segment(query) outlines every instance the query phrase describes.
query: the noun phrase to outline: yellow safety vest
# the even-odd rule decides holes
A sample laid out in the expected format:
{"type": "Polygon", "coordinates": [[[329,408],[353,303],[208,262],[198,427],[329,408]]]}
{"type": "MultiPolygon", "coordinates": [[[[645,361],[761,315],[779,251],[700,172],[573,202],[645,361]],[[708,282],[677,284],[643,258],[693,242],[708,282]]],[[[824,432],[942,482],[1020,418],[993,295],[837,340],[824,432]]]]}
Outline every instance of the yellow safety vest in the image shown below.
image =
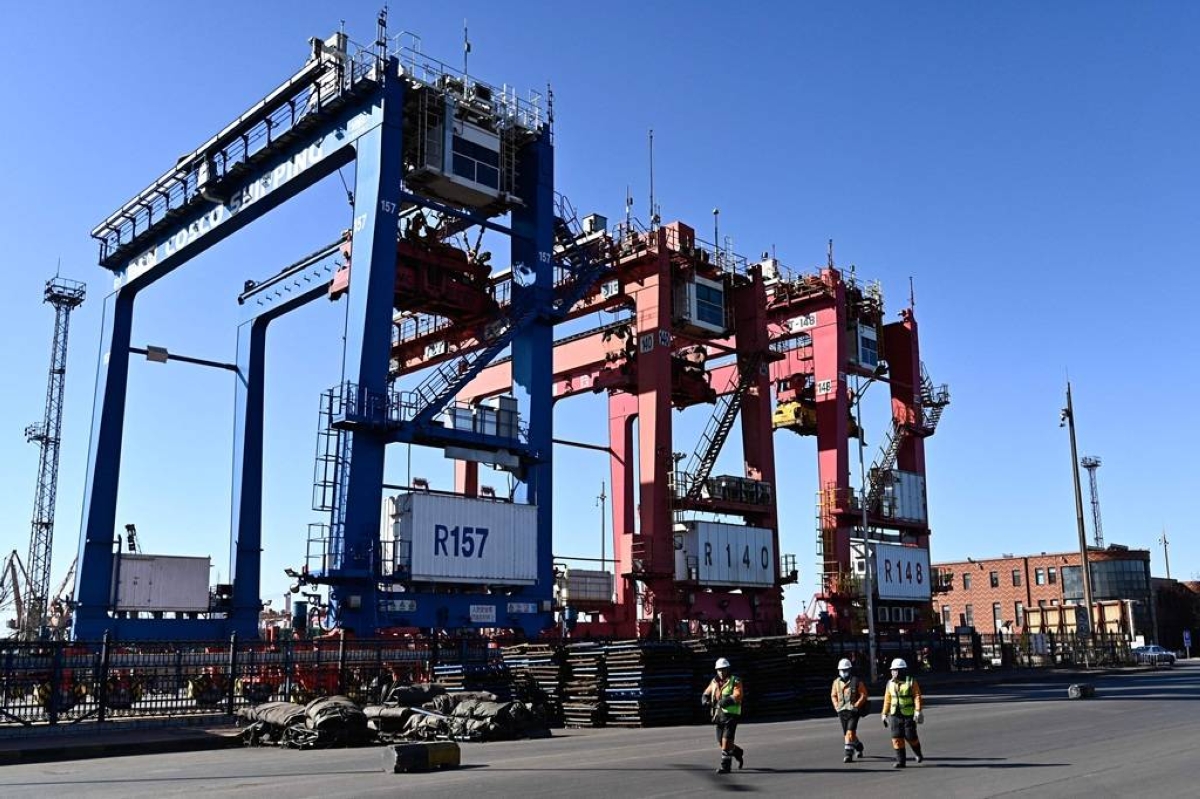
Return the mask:
{"type": "MultiPolygon", "coordinates": [[[[732,697],[735,685],[741,683],[736,676],[731,676],[720,689],[720,694],[721,698],[732,697]]],[[[736,716],[741,714],[741,703],[736,703],[720,709],[727,714],[736,716]]]]}
{"type": "Polygon", "coordinates": [[[912,692],[913,684],[913,679],[909,677],[899,683],[893,679],[888,682],[888,690],[892,699],[891,706],[892,714],[907,716],[915,716],[915,698],[912,692]]]}

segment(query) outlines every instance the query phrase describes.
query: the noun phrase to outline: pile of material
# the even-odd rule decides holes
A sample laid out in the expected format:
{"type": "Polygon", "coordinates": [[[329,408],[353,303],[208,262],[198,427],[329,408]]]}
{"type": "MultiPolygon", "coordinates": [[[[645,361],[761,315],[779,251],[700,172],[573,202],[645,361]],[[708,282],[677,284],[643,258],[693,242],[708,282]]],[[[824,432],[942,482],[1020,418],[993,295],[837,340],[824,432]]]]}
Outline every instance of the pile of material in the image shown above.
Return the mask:
{"type": "Polygon", "coordinates": [[[384,703],[360,708],[344,696],[322,697],[304,706],[286,702],[271,702],[240,709],[237,716],[249,725],[242,734],[247,745],[275,745],[304,749],[363,745],[381,740],[385,742],[442,740],[475,741],[509,740],[519,738],[543,737],[549,734],[542,708],[515,701],[499,701],[495,695],[484,692],[449,693],[441,685],[397,685],[389,692],[384,703]]]}
{"type": "MultiPolygon", "coordinates": [[[[829,652],[820,642],[807,642],[795,637],[790,637],[787,644],[788,656],[797,693],[796,706],[801,713],[825,712],[828,707],[828,695],[830,686],[837,673],[837,664],[843,654],[829,652]]],[[[862,666],[859,671],[859,676],[865,679],[868,675],[866,657],[860,659],[862,666]]],[[[874,699],[878,708],[878,695],[874,699]]]]}
{"type": "Polygon", "coordinates": [[[565,724],[569,727],[600,727],[604,725],[605,715],[604,697],[605,679],[605,651],[600,643],[587,642],[568,645],[566,652],[567,680],[563,690],[563,711],[565,724]]]}
{"type": "Polygon", "coordinates": [[[533,643],[511,646],[503,649],[502,658],[515,682],[519,683],[523,679],[533,681],[543,698],[547,722],[552,726],[561,726],[563,722],[562,697],[563,687],[567,676],[564,653],[560,647],[546,644],[533,643]]]}
{"type": "Polygon", "coordinates": [[[489,741],[543,736],[549,733],[541,715],[528,705],[514,701],[498,701],[495,695],[484,692],[468,692],[448,693],[440,686],[414,686],[415,691],[403,698],[411,702],[424,692],[426,700],[419,705],[395,702],[364,708],[373,730],[384,740],[432,740],[489,741]]]}
{"type": "Polygon", "coordinates": [[[507,666],[503,663],[474,662],[452,663],[435,666],[433,670],[435,682],[445,687],[447,691],[452,693],[464,691],[484,691],[506,699],[512,698],[512,677],[507,666]]]}
{"type": "Polygon", "coordinates": [[[308,749],[363,745],[370,742],[372,734],[368,728],[366,716],[361,709],[344,695],[316,698],[304,706],[288,702],[269,702],[238,710],[238,717],[250,724],[242,734],[247,745],[278,745],[287,747],[308,749]]]}
{"type": "Polygon", "coordinates": [[[742,659],[746,662],[740,675],[746,684],[744,710],[748,718],[770,720],[796,717],[800,710],[797,693],[796,677],[788,657],[786,638],[782,637],[745,639],[742,659]]]}
{"type": "Polygon", "coordinates": [[[608,726],[641,727],[687,724],[692,720],[694,698],[689,690],[693,674],[690,653],[680,644],[673,642],[654,643],[629,641],[607,645],[605,652],[607,683],[604,693],[606,706],[606,722],[608,726]]]}

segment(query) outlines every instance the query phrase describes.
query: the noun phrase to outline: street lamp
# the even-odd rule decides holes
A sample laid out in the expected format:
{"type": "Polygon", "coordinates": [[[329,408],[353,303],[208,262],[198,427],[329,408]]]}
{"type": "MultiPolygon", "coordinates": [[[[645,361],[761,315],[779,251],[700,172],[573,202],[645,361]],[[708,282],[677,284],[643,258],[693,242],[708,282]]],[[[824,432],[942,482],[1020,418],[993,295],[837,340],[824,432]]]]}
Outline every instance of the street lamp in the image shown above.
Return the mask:
{"type": "Polygon", "coordinates": [[[861,417],[861,400],[870,384],[886,374],[888,370],[887,361],[880,361],[871,377],[864,382],[856,374],[856,386],[854,399],[855,417],[858,434],[858,451],[860,471],[860,498],[861,520],[865,564],[864,589],[866,596],[868,628],[869,673],[872,684],[878,680],[878,673],[874,594],[874,566],[868,530],[868,497],[864,453],[864,433],[861,417]]]}
{"type": "Polygon", "coordinates": [[[1079,459],[1077,455],[1076,440],[1071,386],[1068,380],[1066,396],[1067,404],[1061,413],[1060,427],[1068,426],[1070,442],[1073,472],[1078,533],[1081,557],[1081,572],[1086,612],[1086,630],[1090,636],[1093,598],[1088,550],[1083,510],[1082,495],[1079,471],[1079,459]]]}

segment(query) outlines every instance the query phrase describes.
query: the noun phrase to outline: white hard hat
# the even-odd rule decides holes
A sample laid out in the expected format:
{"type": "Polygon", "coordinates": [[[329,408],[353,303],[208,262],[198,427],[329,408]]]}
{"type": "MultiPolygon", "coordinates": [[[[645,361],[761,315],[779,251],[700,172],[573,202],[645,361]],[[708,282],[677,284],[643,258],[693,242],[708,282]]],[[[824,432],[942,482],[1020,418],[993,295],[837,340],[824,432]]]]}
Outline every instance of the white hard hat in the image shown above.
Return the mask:
{"type": "Polygon", "coordinates": [[[728,659],[722,657],[717,660],[715,665],[715,669],[728,669],[732,667],[728,659]]]}
{"type": "Polygon", "coordinates": [[[837,666],[838,670],[848,670],[852,669],[852,662],[848,659],[844,658],[839,661],[837,666]]]}
{"type": "Polygon", "coordinates": [[[894,670],[897,669],[907,669],[907,665],[905,660],[901,658],[896,658],[891,662],[890,669],[894,670]]]}

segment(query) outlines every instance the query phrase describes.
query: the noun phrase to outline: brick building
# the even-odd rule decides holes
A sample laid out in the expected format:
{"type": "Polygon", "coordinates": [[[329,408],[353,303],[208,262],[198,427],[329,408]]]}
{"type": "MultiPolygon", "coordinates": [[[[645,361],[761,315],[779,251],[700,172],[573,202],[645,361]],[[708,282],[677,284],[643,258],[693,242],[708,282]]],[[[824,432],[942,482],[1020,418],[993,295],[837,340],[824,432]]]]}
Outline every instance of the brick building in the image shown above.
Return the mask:
{"type": "MultiPolygon", "coordinates": [[[[960,626],[974,627],[978,632],[1020,634],[1025,628],[1025,610],[1030,607],[1082,603],[1080,552],[1074,551],[1021,556],[1005,555],[1000,558],[939,563],[934,564],[933,609],[941,627],[949,631],[960,626]]],[[[1154,610],[1150,590],[1149,551],[1111,545],[1107,549],[1089,549],[1094,600],[1133,600],[1134,631],[1150,640],[1154,638],[1154,610]]]]}

